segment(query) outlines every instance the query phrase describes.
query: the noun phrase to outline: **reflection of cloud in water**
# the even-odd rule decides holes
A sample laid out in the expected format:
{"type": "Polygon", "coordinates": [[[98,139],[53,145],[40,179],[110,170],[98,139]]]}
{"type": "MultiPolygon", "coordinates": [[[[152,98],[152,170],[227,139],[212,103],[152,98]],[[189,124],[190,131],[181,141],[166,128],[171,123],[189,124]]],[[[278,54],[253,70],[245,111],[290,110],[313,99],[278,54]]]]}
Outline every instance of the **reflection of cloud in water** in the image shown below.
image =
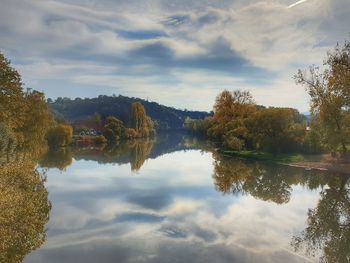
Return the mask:
{"type": "Polygon", "coordinates": [[[298,186],[293,186],[293,190],[299,195],[291,195],[290,201],[282,205],[259,200],[247,195],[229,196],[218,192],[214,189],[212,174],[213,170],[211,154],[207,153],[203,155],[197,151],[189,151],[164,155],[156,159],[149,160],[142,168],[138,177],[130,176],[130,171],[126,165],[118,166],[109,165],[97,166],[90,165],[85,168],[86,161],[77,162],[67,169],[67,174],[51,174],[47,183],[53,203],[52,218],[48,226],[48,240],[42,249],[29,255],[26,262],[30,263],[53,262],[213,262],[308,262],[309,260],[294,253],[290,245],[290,238],[305,227],[305,215],[309,207],[314,207],[318,199],[318,193],[309,191],[298,186]]]}

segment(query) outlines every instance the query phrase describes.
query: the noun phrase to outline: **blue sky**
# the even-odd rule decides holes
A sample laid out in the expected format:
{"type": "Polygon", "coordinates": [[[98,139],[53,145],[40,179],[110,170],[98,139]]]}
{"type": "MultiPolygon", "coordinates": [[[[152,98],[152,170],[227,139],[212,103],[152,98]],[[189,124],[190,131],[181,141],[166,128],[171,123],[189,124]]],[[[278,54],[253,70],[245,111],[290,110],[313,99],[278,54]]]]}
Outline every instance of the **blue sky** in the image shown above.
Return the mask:
{"type": "Polygon", "coordinates": [[[350,2],[346,0],[215,0],[175,0],[171,1],[159,0],[146,1],[136,0],[123,1],[117,0],[36,1],[24,0],[0,0],[0,49],[21,73],[26,87],[44,91],[48,97],[92,97],[102,94],[117,94],[145,98],[179,108],[210,110],[217,94],[224,89],[243,89],[251,91],[257,103],[269,106],[289,106],[308,111],[308,97],[303,87],[296,86],[292,77],[298,69],[312,64],[321,65],[327,50],[348,37],[350,21],[350,2]]]}

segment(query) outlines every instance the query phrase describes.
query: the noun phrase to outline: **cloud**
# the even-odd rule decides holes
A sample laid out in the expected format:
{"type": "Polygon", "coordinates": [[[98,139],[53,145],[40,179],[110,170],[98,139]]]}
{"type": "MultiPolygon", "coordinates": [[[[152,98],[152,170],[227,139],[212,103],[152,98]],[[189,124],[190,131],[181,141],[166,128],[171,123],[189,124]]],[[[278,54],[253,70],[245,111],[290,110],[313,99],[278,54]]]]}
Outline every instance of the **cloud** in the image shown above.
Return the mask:
{"type": "Polygon", "coordinates": [[[319,196],[318,190],[310,191],[301,186],[293,186],[293,192],[289,203],[281,205],[256,199],[249,195],[235,196],[223,195],[215,191],[212,179],[213,161],[211,154],[193,150],[185,152],[175,152],[150,160],[142,168],[137,176],[131,176],[128,165],[117,166],[110,164],[96,166],[96,162],[76,161],[66,170],[67,176],[50,170],[47,186],[50,193],[50,199],[53,204],[48,225],[48,241],[39,249],[26,256],[26,262],[64,262],[94,262],[98,257],[101,262],[140,262],[172,262],[177,260],[183,262],[267,262],[306,262],[311,260],[294,252],[290,246],[290,240],[294,233],[298,233],[305,228],[308,208],[316,206],[319,196]],[[167,204],[157,204],[157,198],[166,200],[167,204]]]}
{"type": "MultiPolygon", "coordinates": [[[[216,93],[222,88],[247,88],[259,94],[273,90],[273,94],[266,94],[263,101],[268,105],[275,105],[282,101],[286,101],[285,94],[292,93],[296,88],[291,77],[298,68],[303,68],[310,64],[321,64],[325,54],[337,42],[347,37],[348,30],[350,6],[346,0],[326,1],[304,0],[286,5],[284,1],[267,0],[263,1],[230,1],[226,0],[210,1],[204,5],[202,1],[186,1],[182,0],[170,1],[113,1],[107,0],[97,1],[89,0],[69,1],[35,1],[3,0],[0,12],[0,48],[24,74],[23,78],[25,83],[32,88],[42,89],[49,96],[94,96],[102,93],[138,96],[139,94],[160,102],[183,108],[196,108],[210,110],[216,93]],[[192,82],[186,82],[190,72],[210,82],[210,86],[206,83],[197,83],[197,90],[192,82]],[[207,95],[201,102],[188,99],[189,95],[201,97],[207,95]],[[90,86],[85,81],[89,77],[96,80],[90,86]],[[177,100],[169,100],[170,92],[177,100]],[[293,8],[302,3],[305,8],[293,8]],[[228,76],[233,80],[231,84],[227,83],[228,76]],[[120,81],[111,85],[111,80],[120,81]],[[183,76],[178,72],[186,72],[183,76]],[[279,84],[287,85],[279,88],[279,84]]],[[[298,92],[293,105],[301,109],[308,108],[305,92],[298,92]]]]}

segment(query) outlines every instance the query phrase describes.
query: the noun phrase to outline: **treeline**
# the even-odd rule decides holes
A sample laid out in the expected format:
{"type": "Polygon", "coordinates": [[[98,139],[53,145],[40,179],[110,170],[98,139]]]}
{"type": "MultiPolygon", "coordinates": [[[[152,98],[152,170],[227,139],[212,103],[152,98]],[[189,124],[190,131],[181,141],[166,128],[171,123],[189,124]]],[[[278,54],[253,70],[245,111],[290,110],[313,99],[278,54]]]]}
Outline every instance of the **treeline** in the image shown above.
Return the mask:
{"type": "Polygon", "coordinates": [[[138,102],[142,104],[150,118],[154,121],[154,128],[159,131],[178,130],[182,130],[184,121],[188,117],[195,119],[203,118],[210,115],[210,114],[206,112],[181,110],[161,105],[155,102],[149,102],[149,101],[136,98],[131,98],[119,95],[120,96],[109,96],[101,95],[96,98],[78,98],[72,99],[59,97],[53,102],[50,98],[48,101],[49,106],[56,115],[61,118],[71,122],[74,122],[88,119],[96,113],[100,115],[102,119],[106,119],[109,116],[114,116],[123,122],[127,126],[131,126],[131,120],[132,118],[130,110],[132,104],[138,102]]]}
{"type": "Polygon", "coordinates": [[[42,148],[37,146],[45,144],[45,136],[50,129],[55,126],[55,121],[49,110],[45,100],[44,94],[40,92],[27,89],[26,91],[23,91],[21,77],[17,71],[11,67],[10,62],[0,52],[0,152],[10,152],[16,148],[23,148],[30,149],[37,153],[42,148]]]}
{"type": "Polygon", "coordinates": [[[248,91],[241,91],[237,90],[232,92],[225,90],[217,96],[214,106],[214,115],[201,120],[186,119],[185,126],[192,132],[208,136],[211,139],[220,143],[224,147],[235,150],[252,149],[277,153],[281,152],[296,151],[300,151],[305,145],[305,140],[307,132],[307,123],[306,118],[295,109],[287,108],[266,108],[256,105],[251,95],[248,91]]]}
{"type": "MultiPolygon", "coordinates": [[[[13,68],[8,60],[0,52],[0,153],[8,153],[14,151],[14,149],[24,149],[32,154],[35,152],[39,155],[49,146],[50,149],[54,149],[71,144],[73,141],[74,127],[63,118],[56,114],[52,113],[46,101],[43,93],[33,90],[28,89],[24,91],[20,74],[13,68]]],[[[114,143],[120,140],[150,137],[155,135],[155,125],[151,118],[147,115],[144,106],[139,102],[135,102],[131,104],[130,118],[127,122],[127,125],[122,121],[113,116],[109,116],[104,119],[96,113],[87,120],[94,124],[101,127],[100,135],[93,138],[99,143],[114,143]]]]}
{"type": "Polygon", "coordinates": [[[299,71],[295,78],[297,83],[305,86],[311,98],[311,123],[307,122],[306,118],[295,109],[287,108],[267,108],[256,105],[249,91],[242,91],[238,90],[231,92],[225,90],[217,96],[213,109],[214,115],[203,119],[186,119],[185,125],[189,131],[207,136],[213,140],[218,141],[223,146],[234,150],[251,149],[276,153],[301,151],[313,153],[328,151],[334,154],[339,152],[344,156],[347,152],[350,139],[350,42],[346,40],[343,46],[337,45],[335,49],[327,54],[324,64],[325,69],[321,71],[318,67],[312,66],[306,71],[299,71]]]}
{"type": "Polygon", "coordinates": [[[122,121],[113,116],[110,116],[106,118],[103,130],[103,135],[102,142],[104,137],[108,143],[115,143],[120,140],[153,137],[156,132],[154,128],[154,123],[150,117],[146,113],[144,106],[139,102],[134,102],[131,106],[131,119],[130,121],[131,127],[127,128],[122,121]]]}

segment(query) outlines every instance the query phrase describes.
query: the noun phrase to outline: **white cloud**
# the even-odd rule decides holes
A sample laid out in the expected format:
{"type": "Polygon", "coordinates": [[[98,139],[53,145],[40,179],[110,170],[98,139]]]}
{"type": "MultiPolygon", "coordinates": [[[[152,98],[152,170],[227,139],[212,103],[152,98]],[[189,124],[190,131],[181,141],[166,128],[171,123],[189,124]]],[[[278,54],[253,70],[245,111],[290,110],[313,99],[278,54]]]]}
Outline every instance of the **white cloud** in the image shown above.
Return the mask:
{"type": "Polygon", "coordinates": [[[223,89],[248,88],[257,96],[256,100],[267,105],[280,105],[285,102],[289,105],[303,110],[307,108],[307,95],[302,88],[297,88],[291,78],[298,68],[303,68],[310,64],[321,64],[325,54],[335,43],[347,37],[348,30],[350,6],[347,0],[302,0],[297,2],[268,0],[262,1],[218,1],[204,5],[199,1],[186,1],[178,0],[172,4],[162,0],[121,2],[103,1],[80,1],[73,4],[69,1],[17,1],[3,0],[0,12],[0,49],[15,62],[24,75],[24,82],[35,88],[33,84],[41,86],[50,95],[55,86],[55,81],[60,78],[65,79],[71,90],[78,89],[88,80],[96,86],[96,95],[100,86],[102,91],[108,87],[113,89],[115,93],[121,92],[125,95],[149,97],[159,102],[183,108],[210,110],[216,94],[223,89]],[[248,72],[244,77],[234,70],[228,76],[229,68],[215,64],[208,66],[209,70],[203,70],[203,65],[189,62],[188,58],[200,58],[213,59],[220,50],[213,50],[213,46],[218,39],[224,39],[230,48],[242,62],[266,70],[265,82],[270,81],[270,85],[263,85],[248,72]],[[176,60],[160,64],[154,56],[144,61],[128,55],[130,51],[151,44],[162,45],[169,53],[169,57],[161,58],[176,60]],[[132,32],[136,37],[139,32],[163,33],[153,39],[126,38],[121,32],[132,32]],[[286,99],[286,94],[293,94],[294,100],[286,99]],[[167,20],[180,21],[175,23],[163,23],[167,20]]]}

